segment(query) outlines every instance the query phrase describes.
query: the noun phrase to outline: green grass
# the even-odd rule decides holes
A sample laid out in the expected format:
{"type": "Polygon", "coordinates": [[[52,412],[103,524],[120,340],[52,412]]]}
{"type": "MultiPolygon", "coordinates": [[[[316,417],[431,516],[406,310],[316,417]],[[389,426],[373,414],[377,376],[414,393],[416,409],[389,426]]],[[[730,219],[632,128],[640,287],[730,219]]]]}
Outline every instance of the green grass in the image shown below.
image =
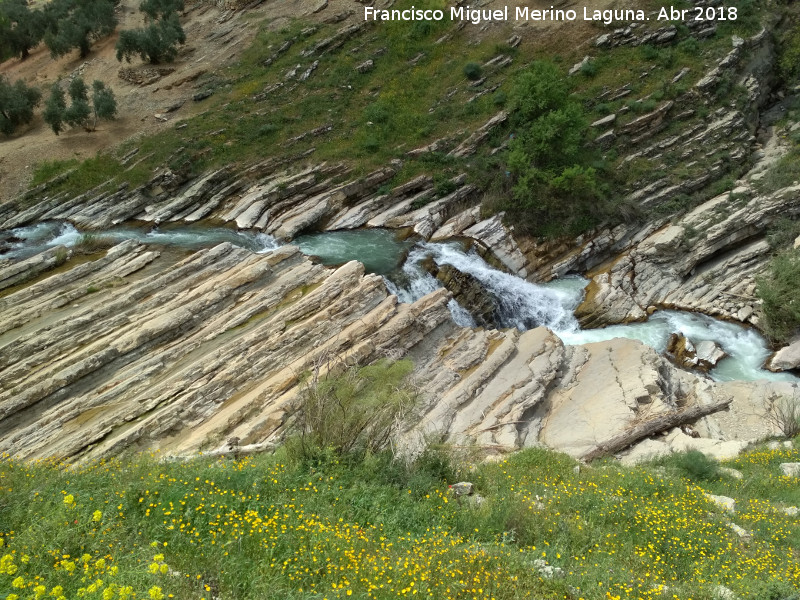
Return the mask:
{"type": "MultiPolygon", "coordinates": [[[[454,32],[448,20],[441,23],[386,23],[367,25],[338,48],[304,57],[302,53],[340,30],[343,25],[323,25],[309,29],[306,23],[296,22],[280,32],[261,31],[236,65],[205,75],[197,85],[215,93],[202,103],[203,112],[179,122],[161,133],[123,143],[116,151],[85,161],[49,191],[78,194],[107,181],[114,187],[124,183],[134,188],[145,183],[164,167],[191,176],[228,164],[246,165],[277,156],[290,162],[341,162],[350,168],[347,178],[359,176],[401,157],[405,164],[391,183],[398,184],[424,172],[444,180],[462,172],[489,191],[504,187],[505,154],[489,158],[483,148],[476,157],[440,164],[404,156],[410,150],[444,138],[451,148],[502,108],[518,74],[533,60],[551,56],[563,71],[583,57],[583,49],[547,37],[533,39],[512,50],[504,43],[512,30],[497,30],[475,39],[472,29],[454,32]],[[514,63],[500,72],[481,68],[488,81],[474,88],[464,71],[466,65],[482,65],[499,54],[513,56],[514,63]],[[301,73],[317,59],[320,63],[307,81],[286,80],[285,75],[299,63],[301,73]],[[130,166],[123,167],[118,160],[136,147],[140,149],[130,166]],[[329,132],[290,141],[322,126],[331,126],[329,132]],[[355,67],[370,58],[375,68],[360,74],[355,67]],[[483,89],[501,86],[471,102],[466,101],[483,89]],[[280,82],[284,85],[263,98],[258,95],[280,82]],[[276,53],[287,41],[292,43],[285,53],[276,53]],[[313,151],[309,158],[297,158],[313,151]]],[[[720,58],[730,50],[730,34],[749,35],[765,9],[746,0],[737,0],[746,18],[722,25],[717,35],[697,42],[683,26],[674,45],[667,47],[627,47],[593,50],[591,66],[570,80],[573,94],[586,108],[589,121],[628,107],[617,119],[617,128],[667,100],[679,98],[720,58]],[[603,93],[628,85],[630,95],[613,101],[603,93]],[[676,84],[668,83],[683,68],[690,68],[689,74],[676,84]]],[[[623,195],[662,176],[663,168],[620,169],[621,152],[612,147],[604,159],[615,194],[623,195]]],[[[665,173],[672,183],[704,174],[715,159],[699,153],[691,170],[679,171],[668,150],[660,161],[671,167],[665,173]]],[[[688,120],[670,123],[661,136],[672,135],[703,120],[716,106],[701,107],[688,120]]],[[[37,184],[76,165],[42,164],[35,178],[37,184]]],[[[491,135],[490,144],[498,145],[513,132],[510,124],[491,135]]],[[[660,0],[648,0],[642,8],[653,11],[665,3],[660,0]]],[[[443,0],[427,0],[416,7],[443,7],[443,0]]],[[[662,212],[671,211],[681,203],[667,202],[662,212]]],[[[398,7],[412,4],[411,0],[403,0],[398,7]]]]}
{"type": "Polygon", "coordinates": [[[798,522],[780,512],[781,505],[800,502],[795,482],[778,475],[777,463],[800,460],[797,450],[768,451],[761,448],[727,464],[743,471],[743,480],[695,479],[673,466],[624,468],[610,460],[576,472],[573,459],[547,450],[529,449],[498,463],[472,465],[446,449],[431,450],[411,465],[383,453],[357,460],[330,457],[313,465],[289,462],[283,452],[236,461],[199,459],[184,463],[169,463],[142,456],[70,469],[56,463],[0,462],[0,535],[7,558],[0,568],[0,587],[27,599],[41,584],[47,593],[61,585],[65,597],[101,598],[104,590],[116,599],[125,585],[140,598],[166,597],[185,598],[394,598],[398,597],[579,599],[650,598],[713,599],[717,585],[726,585],[741,598],[789,597],[800,585],[798,522]],[[478,504],[449,495],[447,485],[468,478],[485,501],[478,504]],[[724,514],[703,496],[706,491],[734,496],[740,509],[734,516],[724,514]],[[753,534],[745,544],[727,525],[732,520],[753,534]],[[548,579],[538,572],[543,564],[562,569],[562,576],[548,579]]]}
{"type": "Polygon", "coordinates": [[[75,159],[64,160],[46,161],[37,164],[34,171],[31,186],[31,188],[51,180],[79,164],[79,162],[75,159]]]}
{"type": "Polygon", "coordinates": [[[773,339],[780,342],[788,342],[793,339],[800,328],[800,288],[796,285],[800,277],[800,251],[792,248],[779,253],[772,259],[766,276],[758,279],[757,294],[762,301],[762,308],[765,319],[764,328],[767,334],[773,339]]]}
{"type": "Polygon", "coordinates": [[[800,142],[795,142],[789,152],[775,163],[769,167],[765,175],[755,183],[756,189],[763,193],[768,193],[776,191],[782,188],[791,186],[800,180],[800,142]]]}

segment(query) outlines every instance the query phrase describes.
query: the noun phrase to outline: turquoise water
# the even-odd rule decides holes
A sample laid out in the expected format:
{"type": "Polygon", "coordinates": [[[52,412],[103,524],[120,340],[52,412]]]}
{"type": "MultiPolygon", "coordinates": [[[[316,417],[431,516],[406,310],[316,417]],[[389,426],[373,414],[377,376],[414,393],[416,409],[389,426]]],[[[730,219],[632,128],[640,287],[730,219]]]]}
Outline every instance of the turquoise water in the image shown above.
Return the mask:
{"type": "Polygon", "coordinates": [[[290,243],[299,246],[303,254],[319,257],[324,265],[336,265],[357,259],[363,263],[367,272],[374,273],[387,276],[399,269],[408,249],[415,243],[409,240],[399,241],[394,231],[379,229],[365,229],[363,230],[337,231],[304,235],[298,237],[290,243]]]}
{"type": "MultiPolygon", "coordinates": [[[[694,342],[713,340],[729,355],[710,374],[716,380],[750,380],[761,379],[798,381],[794,375],[771,373],[760,368],[770,352],[764,339],[754,330],[699,314],[676,311],[658,311],[645,322],[612,326],[601,329],[582,330],[572,313],[582,299],[587,280],[579,277],[567,277],[541,286],[495,269],[474,252],[465,251],[459,243],[416,243],[412,240],[400,241],[392,230],[373,229],[319,233],[300,236],[292,242],[306,255],[318,257],[324,265],[336,265],[359,259],[365,266],[366,271],[383,275],[391,293],[396,294],[401,302],[412,302],[441,287],[441,283],[420,265],[429,257],[439,264],[449,264],[476,278],[495,299],[497,308],[495,317],[500,327],[516,327],[523,330],[546,325],[568,345],[598,342],[620,337],[639,340],[660,352],[664,352],[670,333],[680,332],[694,342]]],[[[197,225],[190,226],[180,225],[149,229],[130,227],[119,227],[94,235],[119,240],[134,239],[146,243],[192,248],[209,247],[222,242],[229,242],[256,252],[267,252],[280,246],[275,239],[263,233],[197,225]]],[[[68,223],[42,223],[36,225],[0,233],[0,258],[23,258],[59,244],[75,245],[83,235],[68,223]]],[[[455,322],[463,327],[475,324],[467,311],[453,299],[449,305],[455,322]]]]}

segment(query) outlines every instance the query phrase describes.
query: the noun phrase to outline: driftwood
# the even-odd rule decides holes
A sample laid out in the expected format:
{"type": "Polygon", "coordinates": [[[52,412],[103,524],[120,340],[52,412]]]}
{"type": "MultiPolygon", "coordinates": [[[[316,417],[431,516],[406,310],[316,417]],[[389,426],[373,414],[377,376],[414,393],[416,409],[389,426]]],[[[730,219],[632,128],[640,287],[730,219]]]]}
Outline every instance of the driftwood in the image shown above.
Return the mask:
{"type": "Polygon", "coordinates": [[[267,442],[241,446],[238,445],[238,438],[232,438],[220,449],[188,455],[169,455],[162,460],[169,462],[183,460],[189,460],[198,458],[221,457],[236,459],[240,457],[276,451],[277,445],[273,443],[267,442]],[[237,440],[233,444],[232,440],[237,440]]]}
{"type": "Polygon", "coordinates": [[[599,445],[581,456],[581,459],[587,462],[603,456],[617,452],[645,438],[669,429],[686,424],[700,418],[727,408],[732,403],[733,397],[708,405],[697,405],[674,412],[662,414],[643,422],[599,445]]]}

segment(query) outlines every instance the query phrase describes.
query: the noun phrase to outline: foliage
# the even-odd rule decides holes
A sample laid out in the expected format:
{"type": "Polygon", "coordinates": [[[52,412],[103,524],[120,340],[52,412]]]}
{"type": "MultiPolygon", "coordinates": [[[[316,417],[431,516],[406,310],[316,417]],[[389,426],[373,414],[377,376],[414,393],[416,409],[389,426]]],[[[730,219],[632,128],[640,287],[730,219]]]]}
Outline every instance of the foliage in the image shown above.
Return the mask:
{"type": "Polygon", "coordinates": [[[332,375],[330,369],[338,369],[342,366],[329,357],[324,357],[317,366],[303,390],[296,418],[296,437],[292,446],[300,459],[310,459],[328,451],[340,456],[352,453],[375,453],[386,447],[392,436],[408,416],[416,401],[416,391],[405,381],[414,365],[408,360],[391,363],[384,361],[365,367],[348,367],[339,375],[332,375]],[[324,368],[325,374],[319,375],[324,368]]]}
{"type": "Polygon", "coordinates": [[[800,30],[797,26],[799,19],[795,17],[794,27],[789,28],[787,32],[783,37],[779,46],[779,54],[778,65],[780,75],[787,84],[791,84],[800,79],[800,30]]]}
{"type": "Polygon", "coordinates": [[[711,481],[719,478],[719,466],[715,461],[696,449],[691,451],[674,454],[664,461],[664,463],[675,467],[685,476],[691,480],[697,482],[711,481]]]}
{"type": "Polygon", "coordinates": [[[116,117],[117,111],[117,104],[112,90],[99,80],[95,80],[92,85],[92,103],[94,118],[93,128],[96,128],[97,120],[99,119],[110,120],[116,117]]]}
{"type": "Polygon", "coordinates": [[[800,234],[800,221],[785,217],[781,217],[771,224],[767,233],[767,240],[772,249],[781,250],[792,245],[794,241],[800,234]]]}
{"type": "Polygon", "coordinates": [[[570,94],[568,85],[555,65],[539,61],[533,63],[529,69],[518,76],[509,98],[511,118],[515,133],[509,145],[508,166],[513,185],[510,197],[498,202],[498,208],[508,211],[509,217],[521,231],[537,235],[551,236],[580,233],[613,214],[613,207],[607,200],[606,185],[599,170],[591,165],[591,156],[585,148],[587,125],[584,109],[570,94]]]}
{"type": "Polygon", "coordinates": [[[77,48],[82,59],[87,56],[94,40],[110,35],[117,26],[113,0],[55,0],[48,5],[47,13],[50,19],[51,27],[44,39],[53,57],[62,56],[77,48]]]}
{"type": "Polygon", "coordinates": [[[86,126],[91,113],[91,109],[89,105],[88,88],[82,78],[76,77],[71,80],[69,84],[68,89],[71,101],[70,106],[65,110],[64,119],[69,125],[76,126],[86,126]]]}
{"type": "Polygon", "coordinates": [[[791,598],[799,590],[800,574],[796,553],[800,524],[780,510],[781,504],[798,504],[797,483],[778,475],[778,463],[800,460],[798,449],[757,449],[727,463],[744,473],[742,481],[709,481],[700,486],[650,466],[626,468],[616,463],[575,470],[577,463],[564,455],[542,449],[528,449],[491,464],[478,462],[469,472],[436,451],[407,464],[381,452],[358,461],[333,459],[322,464],[288,463],[283,452],[240,460],[211,460],[202,457],[186,462],[167,462],[141,456],[70,467],[54,461],[22,462],[5,458],[0,461],[0,588],[27,597],[132,598],[206,598],[377,599],[412,597],[460,600],[477,598],[518,599],[656,600],[661,598],[710,600],[723,584],[740,598],[758,600],[791,598]],[[448,494],[448,485],[468,477],[484,500],[480,506],[448,494]],[[736,516],[724,515],[704,495],[705,491],[733,496],[737,503],[736,516]],[[728,525],[732,519],[753,533],[745,545],[728,525]],[[545,564],[562,570],[561,577],[547,578],[538,571],[545,564]]]}
{"type": "Polygon", "coordinates": [[[68,88],[71,102],[67,108],[64,93],[59,83],[55,83],[51,89],[51,93],[45,105],[44,120],[52,129],[57,136],[63,130],[65,125],[80,126],[87,131],[92,131],[96,129],[98,119],[110,120],[116,116],[117,108],[113,91],[102,82],[97,80],[93,81],[91,104],[88,95],[88,88],[82,78],[76,77],[71,80],[68,88]]]}
{"type": "Polygon", "coordinates": [[[41,94],[36,88],[28,87],[23,81],[19,80],[11,84],[4,76],[0,75],[0,132],[10,136],[18,126],[31,122],[33,118],[33,110],[40,102],[41,94]]]}
{"type": "Polygon", "coordinates": [[[176,14],[171,15],[142,29],[126,30],[122,31],[116,46],[116,55],[118,62],[124,59],[129,63],[133,56],[139,55],[142,60],[154,64],[172,61],[177,55],[177,45],[185,43],[186,37],[176,14]]]}
{"type": "Polygon", "coordinates": [[[48,19],[43,11],[30,9],[26,0],[3,0],[0,4],[0,61],[9,56],[18,56],[23,60],[28,57],[31,49],[37,45],[43,38],[48,25],[48,19]]]}
{"type": "Polygon", "coordinates": [[[789,250],[776,255],[771,262],[767,275],[757,280],[757,294],[761,299],[766,331],[770,337],[778,341],[789,341],[800,327],[800,288],[797,284],[800,279],[800,253],[796,250],[789,250]]]}
{"type": "Polygon", "coordinates": [[[790,439],[800,435],[800,403],[795,398],[787,396],[774,396],[766,399],[765,414],[768,421],[788,439],[790,439]]]}
{"type": "Polygon", "coordinates": [[[476,81],[482,78],[482,68],[480,64],[475,62],[468,62],[464,67],[463,71],[466,78],[472,81],[476,81]]]}
{"type": "Polygon", "coordinates": [[[65,95],[59,83],[54,83],[51,88],[51,92],[45,104],[43,115],[43,119],[51,128],[57,136],[64,128],[64,117],[67,109],[65,95]]]}
{"type": "Polygon", "coordinates": [[[140,11],[146,14],[149,19],[153,21],[166,18],[176,13],[184,10],[184,0],[143,0],[140,5],[140,11]]]}

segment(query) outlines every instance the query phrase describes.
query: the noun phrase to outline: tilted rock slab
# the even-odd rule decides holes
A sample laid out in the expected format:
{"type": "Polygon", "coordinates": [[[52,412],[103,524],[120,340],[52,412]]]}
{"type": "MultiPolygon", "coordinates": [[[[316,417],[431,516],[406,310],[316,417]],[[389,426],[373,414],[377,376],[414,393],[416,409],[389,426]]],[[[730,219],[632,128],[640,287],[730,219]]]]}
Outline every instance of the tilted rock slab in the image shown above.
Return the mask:
{"type": "Polygon", "coordinates": [[[365,275],[363,265],[354,261],[332,270],[313,263],[291,245],[259,255],[226,243],[196,253],[126,241],[96,255],[72,257],[56,248],[26,261],[0,264],[0,451],[24,458],[57,457],[76,461],[109,457],[130,450],[157,449],[184,456],[216,448],[234,436],[244,445],[278,443],[287,432],[307,371],[368,363],[383,357],[412,359],[422,396],[419,416],[399,441],[412,452],[435,439],[507,450],[543,443],[578,456],[644,418],[694,403],[707,404],[732,394],[731,416],[715,415],[702,421],[706,432],[720,438],[747,439],[773,433],[753,410],[770,394],[799,395],[793,385],[753,383],[716,384],[671,366],[664,358],[636,341],[620,340],[569,347],[545,327],[526,331],[459,328],[450,318],[447,290],[439,290],[412,304],[400,304],[377,275],[365,275]],[[754,420],[742,432],[746,414],[754,420]]]}

